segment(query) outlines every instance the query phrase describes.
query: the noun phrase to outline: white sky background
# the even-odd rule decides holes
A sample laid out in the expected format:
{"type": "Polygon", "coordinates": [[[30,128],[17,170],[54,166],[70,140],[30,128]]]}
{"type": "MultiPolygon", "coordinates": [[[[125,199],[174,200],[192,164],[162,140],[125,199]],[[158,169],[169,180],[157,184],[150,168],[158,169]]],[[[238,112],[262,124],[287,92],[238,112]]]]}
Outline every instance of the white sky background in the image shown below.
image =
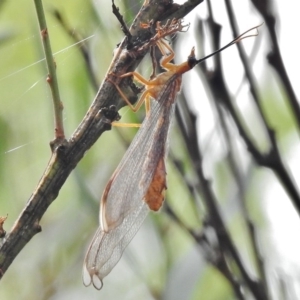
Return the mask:
{"type": "MultiPolygon", "coordinates": [[[[300,224],[299,217],[295,212],[280,186],[272,176],[267,183],[268,187],[265,192],[265,203],[266,211],[269,217],[272,237],[266,236],[273,245],[272,251],[276,253],[271,262],[276,269],[281,269],[290,274],[294,272],[298,277],[300,273],[300,239],[295,239],[295,232],[300,232],[300,224]],[[281,265],[276,265],[278,261],[281,265]]],[[[295,65],[295,57],[299,57],[299,48],[297,44],[297,40],[299,35],[300,21],[299,15],[300,9],[300,5],[299,1],[284,1],[276,0],[276,11],[280,11],[280,19],[277,25],[279,37],[279,43],[285,66],[289,75],[295,91],[299,99],[300,93],[299,76],[300,58],[295,65]]],[[[237,0],[233,0],[232,3],[238,17],[239,32],[242,32],[256,25],[260,24],[262,20],[257,17],[257,13],[253,13],[252,8],[248,6],[248,2],[237,0]]],[[[235,72],[240,72],[241,68],[234,62],[237,60],[236,51],[232,48],[223,53],[224,67],[228,75],[228,85],[232,88],[236,86],[236,82],[231,82],[229,78],[237,78],[230,75],[230,71],[235,72]]],[[[289,166],[299,186],[300,181],[300,173],[299,169],[300,163],[300,149],[299,144],[291,146],[291,151],[287,157],[289,166]]],[[[210,111],[208,102],[203,101],[202,106],[195,104],[201,117],[201,121],[206,126],[200,126],[203,135],[212,133],[215,125],[212,121],[212,115],[208,114],[201,114],[201,110],[210,111]]],[[[229,20],[224,20],[225,12],[223,1],[216,0],[212,2],[215,20],[224,25],[229,20]]],[[[177,61],[183,61],[189,53],[192,46],[195,46],[192,41],[187,40],[184,52],[176,55],[177,61]]],[[[262,64],[258,57],[258,62],[254,63],[253,70],[257,77],[265,80],[262,64]]],[[[222,29],[222,33],[221,46],[229,42],[232,38],[231,32],[229,26],[222,29]]],[[[265,27],[259,29],[263,44],[267,43],[268,35],[265,27]]],[[[206,16],[205,0],[201,5],[201,10],[197,8],[197,14],[199,11],[202,18],[206,16]]],[[[192,86],[195,81],[191,71],[190,74],[186,74],[184,80],[191,83],[192,86]]],[[[243,42],[246,50],[250,49],[254,41],[247,40],[243,42]]],[[[193,17],[196,12],[192,12],[185,20],[193,24],[193,17]]],[[[266,51],[263,46],[261,51],[266,51]]],[[[247,103],[243,103],[239,105],[247,105],[247,103]]],[[[190,31],[194,29],[192,25],[190,31]]],[[[237,92],[232,89],[232,93],[237,92]]]]}

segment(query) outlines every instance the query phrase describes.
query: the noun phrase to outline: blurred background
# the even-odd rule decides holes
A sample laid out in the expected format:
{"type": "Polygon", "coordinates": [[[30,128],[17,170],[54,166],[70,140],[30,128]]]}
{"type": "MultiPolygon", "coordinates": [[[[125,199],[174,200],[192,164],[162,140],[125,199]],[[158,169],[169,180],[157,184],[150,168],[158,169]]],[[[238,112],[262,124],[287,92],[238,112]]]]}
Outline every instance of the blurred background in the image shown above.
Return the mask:
{"type": "MultiPolygon", "coordinates": [[[[42,232],[36,235],[20,253],[1,280],[0,299],[173,299],[221,300],[226,299],[256,299],[232,257],[219,258],[227,255],[218,241],[213,222],[195,170],[195,162],[188,151],[193,146],[182,137],[182,124],[174,119],[169,144],[167,205],[158,213],[151,213],[115,268],[104,280],[104,287],[100,292],[91,287],[85,288],[80,277],[84,256],[90,241],[98,226],[99,199],[107,182],[126,150],[135,133],[135,129],[113,129],[105,133],[86,155],[68,179],[60,193],[41,220],[42,232]],[[232,275],[224,276],[219,261],[228,263],[232,275]],[[241,296],[236,290],[238,286],[230,278],[246,286],[241,296]]],[[[288,299],[295,300],[300,298],[300,271],[299,210],[291,203],[295,201],[274,169],[260,166],[249,152],[226,105],[218,100],[210,82],[217,65],[215,61],[209,60],[204,68],[193,70],[184,76],[182,90],[177,103],[188,103],[189,110],[180,104],[176,116],[188,114],[196,117],[197,135],[203,161],[202,168],[229,234],[233,240],[243,266],[250,278],[259,280],[269,299],[288,299]]],[[[53,138],[53,116],[51,94],[46,79],[47,73],[33,1],[0,1],[0,216],[9,215],[3,227],[9,232],[44,172],[51,155],[49,143],[53,138]]],[[[115,46],[124,38],[118,22],[112,13],[110,1],[56,0],[44,0],[44,5],[52,47],[56,62],[61,96],[64,106],[64,117],[66,136],[70,136],[82,119],[93,100],[96,90],[90,76],[92,72],[99,87],[110,64],[115,46]],[[86,47],[90,60],[89,72],[81,51],[82,44],[86,47]],[[56,16],[58,11],[64,24],[56,16]]],[[[289,101],[290,97],[280,76],[269,64],[266,58],[272,47],[268,27],[265,23],[259,30],[259,36],[242,42],[265,119],[261,118],[250,90],[251,85],[246,77],[238,52],[235,46],[222,53],[223,76],[228,94],[249,136],[261,153],[268,153],[270,146],[268,127],[276,132],[275,140],[285,169],[298,194],[300,156],[299,137],[299,120],[289,101]]],[[[184,19],[190,26],[188,32],[177,34],[172,40],[176,54],[175,62],[183,62],[194,45],[198,58],[213,51],[211,27],[206,21],[213,11],[213,20],[222,26],[220,47],[234,38],[228,15],[227,1],[211,1],[211,12],[208,8],[208,2],[204,1],[184,19]]],[[[295,92],[299,98],[298,72],[300,65],[296,42],[299,25],[299,3],[286,3],[268,0],[268,4],[276,20],[276,32],[283,61],[295,92]]],[[[239,33],[264,22],[263,18],[251,1],[231,0],[239,33]]],[[[144,1],[115,1],[129,26],[144,1]]],[[[136,122],[143,119],[144,110],[134,114],[126,107],[120,111],[122,122],[136,122]]],[[[152,73],[151,58],[146,57],[138,69],[146,78],[152,73]]]]}

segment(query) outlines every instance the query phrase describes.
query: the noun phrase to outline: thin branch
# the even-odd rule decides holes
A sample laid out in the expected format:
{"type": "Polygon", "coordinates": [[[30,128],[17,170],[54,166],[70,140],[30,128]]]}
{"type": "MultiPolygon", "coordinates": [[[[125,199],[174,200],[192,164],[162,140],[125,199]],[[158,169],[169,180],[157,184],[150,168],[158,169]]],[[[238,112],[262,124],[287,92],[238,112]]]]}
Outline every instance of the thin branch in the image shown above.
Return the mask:
{"type": "MultiPolygon", "coordinates": [[[[247,78],[252,96],[257,108],[262,121],[264,123],[266,130],[270,130],[266,120],[266,117],[261,105],[261,102],[258,94],[257,87],[255,80],[248,62],[248,60],[243,46],[241,42],[236,44],[239,54],[240,58],[242,62],[244,69],[246,78],[247,78]]],[[[236,36],[238,33],[235,16],[233,10],[230,0],[224,0],[227,11],[227,13],[229,17],[231,28],[232,28],[233,36],[236,36]]]]}
{"type": "Polygon", "coordinates": [[[263,17],[269,32],[271,43],[271,50],[267,57],[270,64],[275,70],[281,81],[286,91],[291,108],[291,112],[294,116],[294,118],[298,127],[298,132],[300,129],[300,107],[299,102],[293,88],[288,75],[283,61],[278,43],[275,27],[276,23],[276,19],[274,14],[270,6],[270,1],[262,0],[251,0],[251,1],[255,7],[262,16],[263,17]]]}
{"type": "Polygon", "coordinates": [[[167,11],[166,14],[161,15],[161,19],[158,20],[171,19],[180,19],[182,18],[190,12],[197,6],[203,2],[205,0],[189,0],[182,4],[183,5],[174,4],[173,3],[172,8],[167,11]]]}
{"type": "Polygon", "coordinates": [[[51,90],[54,110],[55,122],[55,135],[56,139],[60,140],[64,140],[65,136],[64,132],[63,119],[62,110],[63,112],[63,105],[60,98],[57,78],[56,71],[56,65],[53,58],[49,36],[46,20],[43,7],[42,0],[34,0],[37,15],[41,34],[48,71],[47,81],[49,84],[51,90]]]}
{"type": "Polygon", "coordinates": [[[173,220],[175,222],[192,237],[199,247],[199,249],[204,256],[206,260],[216,268],[230,283],[236,295],[238,300],[246,300],[242,292],[242,287],[240,282],[238,282],[228,266],[226,259],[221,250],[215,248],[219,245],[211,245],[208,238],[207,238],[205,233],[205,229],[201,230],[201,232],[197,231],[197,232],[191,229],[182,222],[182,221],[176,214],[168,204],[167,201],[164,206],[164,210],[173,220]]]}
{"type": "Polygon", "coordinates": [[[63,16],[58,10],[56,10],[52,11],[53,15],[61,25],[66,32],[69,36],[74,42],[74,43],[79,45],[79,49],[82,55],[85,62],[85,66],[87,69],[87,73],[89,77],[91,83],[94,89],[97,90],[99,86],[97,79],[93,70],[91,62],[91,58],[89,54],[87,44],[85,40],[81,38],[79,34],[70,27],[63,16]]]}
{"type": "Polygon", "coordinates": [[[117,8],[114,2],[114,0],[112,0],[112,11],[113,13],[116,17],[120,23],[121,27],[122,30],[125,35],[128,39],[129,43],[130,43],[132,36],[123,18],[123,17],[119,11],[119,8],[117,8]]]}

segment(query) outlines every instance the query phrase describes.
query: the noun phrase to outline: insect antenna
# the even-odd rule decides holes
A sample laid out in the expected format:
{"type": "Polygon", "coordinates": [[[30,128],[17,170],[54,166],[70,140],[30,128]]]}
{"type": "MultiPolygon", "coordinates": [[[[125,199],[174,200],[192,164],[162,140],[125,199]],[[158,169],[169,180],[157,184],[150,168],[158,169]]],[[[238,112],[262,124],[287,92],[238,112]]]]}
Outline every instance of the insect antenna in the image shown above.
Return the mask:
{"type": "Polygon", "coordinates": [[[198,60],[194,59],[196,60],[193,62],[192,61],[193,66],[194,66],[211,57],[219,53],[229,47],[239,42],[244,39],[251,37],[257,36],[258,34],[258,28],[263,25],[263,23],[261,24],[256,26],[249,29],[237,37],[229,43],[221,48],[202,58],[198,60]],[[248,35],[246,34],[252,31],[252,30],[256,30],[256,32],[252,34],[248,34],[248,35]]]}

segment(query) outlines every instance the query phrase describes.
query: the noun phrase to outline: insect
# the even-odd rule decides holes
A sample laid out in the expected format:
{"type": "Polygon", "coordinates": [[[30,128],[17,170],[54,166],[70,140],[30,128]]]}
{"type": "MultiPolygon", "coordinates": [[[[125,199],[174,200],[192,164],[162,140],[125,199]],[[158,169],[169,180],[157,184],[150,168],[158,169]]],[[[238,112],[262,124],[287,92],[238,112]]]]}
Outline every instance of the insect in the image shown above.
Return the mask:
{"type": "Polygon", "coordinates": [[[138,73],[132,72],[121,75],[120,77],[134,76],[136,80],[145,85],[145,90],[135,106],[131,105],[120,88],[116,85],[117,90],[134,111],[138,110],[144,101],[150,101],[150,97],[154,100],[150,111],[146,116],[139,130],[117,168],[110,179],[102,195],[100,206],[100,225],[89,247],[84,261],[83,276],[83,283],[87,286],[92,283],[96,289],[101,289],[103,285],[103,278],[108,275],[120,259],[124,250],[137,232],[150,210],[158,211],[164,200],[164,193],[167,187],[166,182],[166,172],[165,161],[167,136],[174,111],[176,96],[181,87],[182,74],[190,70],[199,63],[245,38],[256,35],[258,33],[245,35],[250,31],[260,26],[256,26],[247,31],[222,48],[199,60],[195,59],[195,52],[193,48],[186,62],[176,65],[171,62],[175,54],[169,45],[162,40],[158,40],[156,44],[163,55],[160,64],[167,71],[148,81],[138,73]]]}

